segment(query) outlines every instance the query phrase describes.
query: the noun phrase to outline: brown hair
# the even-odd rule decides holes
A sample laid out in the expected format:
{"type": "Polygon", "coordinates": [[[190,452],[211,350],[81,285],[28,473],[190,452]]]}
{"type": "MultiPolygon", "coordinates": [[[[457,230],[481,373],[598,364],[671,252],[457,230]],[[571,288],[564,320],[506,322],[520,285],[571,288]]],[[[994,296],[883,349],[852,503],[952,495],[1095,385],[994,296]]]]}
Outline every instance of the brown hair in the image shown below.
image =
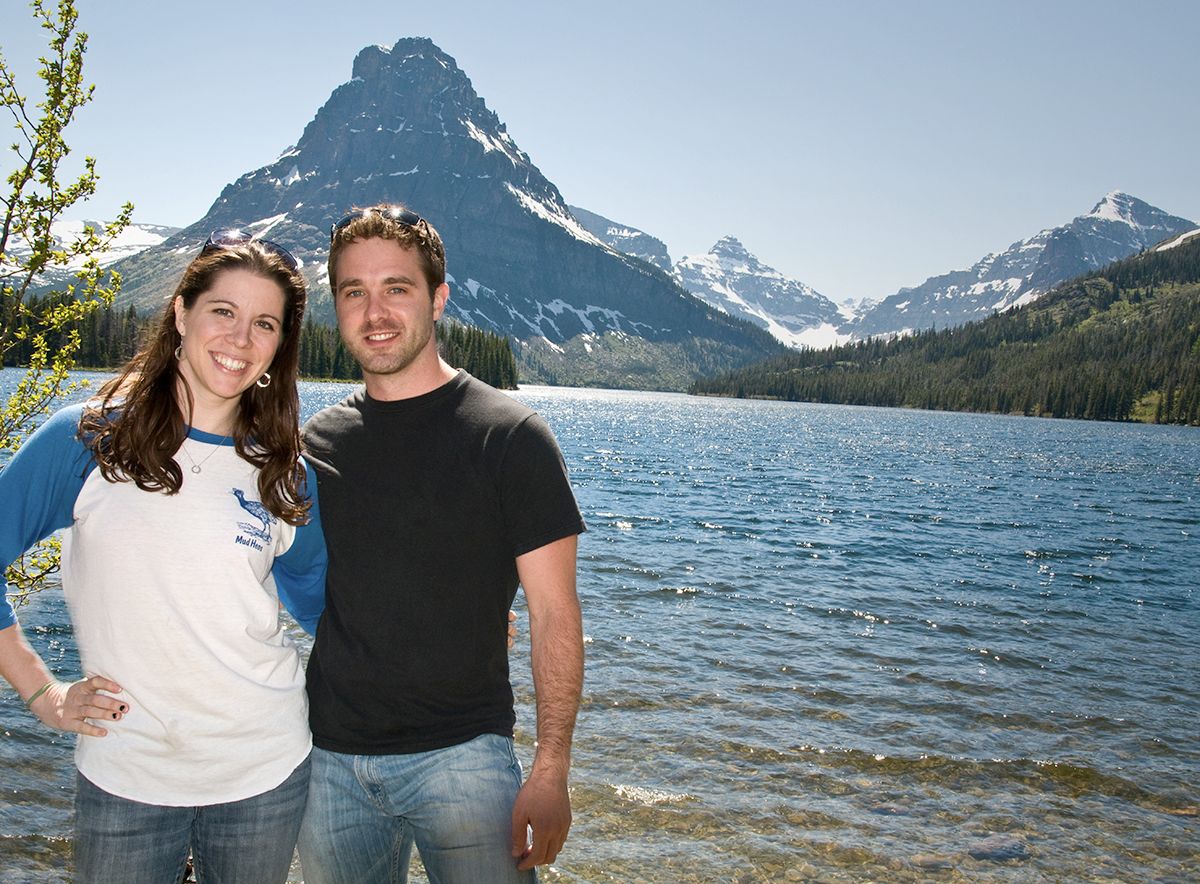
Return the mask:
{"type": "Polygon", "coordinates": [[[172,299],[166,305],[149,339],[116,377],[101,388],[98,402],[85,408],[79,429],[81,439],[91,450],[106,481],[132,481],[142,490],[177,494],[184,478],[174,457],[187,435],[186,417],[192,410],[191,392],[184,383],[187,415],[177,397],[179,378],[175,351],[182,341],[176,326],[174,303],[177,299],[189,310],[200,294],[211,288],[217,275],[229,269],[243,269],[279,284],[286,296],[280,344],[268,369],[272,380],[266,389],[252,385],[242,393],[232,435],[238,456],[260,469],[258,484],[261,501],[272,514],[295,526],[306,522],[310,504],[304,493],[304,469],[300,462],[299,407],[297,388],[299,345],[306,292],[303,277],[272,251],[253,241],[202,253],[187,266],[172,299]]]}
{"type": "Polygon", "coordinates": [[[417,251],[431,294],[445,282],[445,249],[437,230],[423,218],[412,224],[401,222],[398,216],[409,211],[401,205],[382,204],[352,211],[347,217],[353,219],[343,224],[336,225],[332,232],[327,268],[330,286],[336,301],[337,287],[337,264],[340,251],[353,240],[379,238],[392,240],[406,248],[413,248],[417,251]]]}

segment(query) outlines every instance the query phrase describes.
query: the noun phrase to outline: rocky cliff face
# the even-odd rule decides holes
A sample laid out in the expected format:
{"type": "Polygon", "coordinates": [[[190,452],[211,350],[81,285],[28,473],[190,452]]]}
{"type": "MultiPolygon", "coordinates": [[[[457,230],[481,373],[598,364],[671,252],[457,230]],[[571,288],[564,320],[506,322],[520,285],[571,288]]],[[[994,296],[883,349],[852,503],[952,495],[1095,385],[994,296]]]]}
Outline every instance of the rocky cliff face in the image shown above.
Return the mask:
{"type": "MultiPolygon", "coordinates": [[[[684,292],[666,273],[609,247],[577,221],[556,188],[521,151],[451,57],[427,39],[401,39],[392,48],[367,47],[354,60],[352,80],[338,87],[295,143],[269,165],[247,173],[225,188],[206,216],[158,248],[148,250],[121,268],[127,281],[125,297],[142,304],[157,303],[209,230],[240,225],[287,245],[304,261],[314,288],[314,315],[328,322],[332,317],[324,275],[329,226],[351,207],[383,202],[402,202],[434,223],[446,243],[452,290],[450,313],[466,322],[522,340],[543,339],[553,348],[581,335],[619,334],[657,342],[711,341],[735,365],[774,353],[776,344],[760,331],[726,316],[684,292]]],[[[633,375],[620,385],[637,385],[633,375]]]]}

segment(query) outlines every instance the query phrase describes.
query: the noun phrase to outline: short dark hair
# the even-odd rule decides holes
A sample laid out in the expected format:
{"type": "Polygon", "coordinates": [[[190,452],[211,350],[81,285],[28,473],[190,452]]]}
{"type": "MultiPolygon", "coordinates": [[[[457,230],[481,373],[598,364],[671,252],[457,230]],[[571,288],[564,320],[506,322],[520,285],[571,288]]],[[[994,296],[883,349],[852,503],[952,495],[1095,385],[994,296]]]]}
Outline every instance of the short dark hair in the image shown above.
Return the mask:
{"type": "Polygon", "coordinates": [[[332,232],[327,268],[330,286],[336,301],[337,283],[337,265],[341,250],[352,241],[378,238],[392,240],[405,248],[412,248],[417,251],[431,294],[445,282],[445,250],[440,236],[431,223],[421,218],[415,223],[406,223],[398,217],[403,214],[411,214],[405,207],[397,204],[381,204],[364,208],[357,208],[347,215],[351,220],[335,226],[332,232]]]}

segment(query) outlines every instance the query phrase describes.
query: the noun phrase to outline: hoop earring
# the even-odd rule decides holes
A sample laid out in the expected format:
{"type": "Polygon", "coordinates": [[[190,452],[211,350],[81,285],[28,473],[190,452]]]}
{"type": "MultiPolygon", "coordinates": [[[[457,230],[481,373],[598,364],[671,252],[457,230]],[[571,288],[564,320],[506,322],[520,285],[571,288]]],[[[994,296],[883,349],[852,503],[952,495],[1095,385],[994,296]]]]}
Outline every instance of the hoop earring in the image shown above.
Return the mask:
{"type": "Polygon", "coordinates": [[[179,345],[175,348],[174,355],[177,361],[182,361],[184,357],[183,350],[183,339],[181,335],[181,340],[179,345]]]}
{"type": "Polygon", "coordinates": [[[262,376],[256,381],[256,385],[260,388],[266,388],[270,386],[271,380],[271,376],[268,372],[264,372],[262,376]]]}

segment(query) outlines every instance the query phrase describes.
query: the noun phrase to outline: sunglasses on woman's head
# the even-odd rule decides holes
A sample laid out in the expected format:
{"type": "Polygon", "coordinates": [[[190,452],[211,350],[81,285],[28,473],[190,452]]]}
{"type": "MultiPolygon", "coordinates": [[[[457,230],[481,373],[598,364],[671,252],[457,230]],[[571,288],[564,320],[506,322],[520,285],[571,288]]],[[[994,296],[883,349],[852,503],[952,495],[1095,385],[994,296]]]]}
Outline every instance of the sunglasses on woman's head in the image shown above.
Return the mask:
{"type": "Polygon", "coordinates": [[[257,238],[239,229],[234,228],[214,231],[210,234],[201,251],[200,256],[224,249],[233,248],[253,242],[257,243],[280,258],[290,271],[298,271],[299,263],[289,250],[281,245],[270,240],[257,238]]]}

